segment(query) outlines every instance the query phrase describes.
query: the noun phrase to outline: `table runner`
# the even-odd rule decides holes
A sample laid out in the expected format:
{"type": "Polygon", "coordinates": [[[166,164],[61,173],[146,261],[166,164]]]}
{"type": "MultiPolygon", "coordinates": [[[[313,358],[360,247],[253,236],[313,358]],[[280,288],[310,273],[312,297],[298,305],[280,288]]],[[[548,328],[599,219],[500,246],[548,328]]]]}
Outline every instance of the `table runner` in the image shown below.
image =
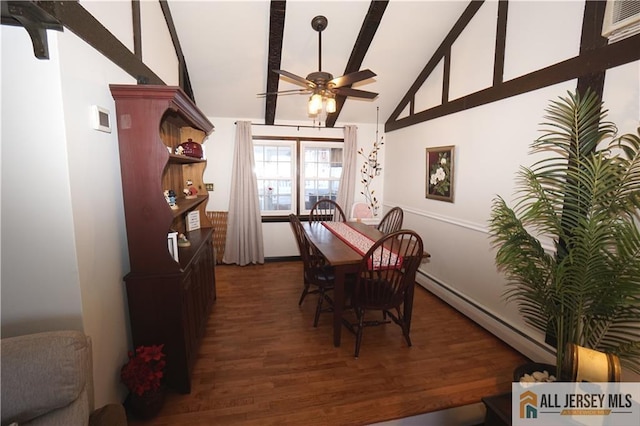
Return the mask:
{"type": "MultiPolygon", "coordinates": [[[[326,222],[321,222],[324,226],[358,253],[364,255],[374,245],[375,241],[360,232],[344,222],[337,222],[330,221],[326,222]]],[[[376,255],[374,257],[374,262],[373,269],[380,269],[380,264],[387,265],[393,265],[394,268],[400,268],[402,265],[402,257],[383,247],[379,247],[376,251],[376,255]],[[380,250],[382,250],[382,254],[380,256],[380,250]]]]}

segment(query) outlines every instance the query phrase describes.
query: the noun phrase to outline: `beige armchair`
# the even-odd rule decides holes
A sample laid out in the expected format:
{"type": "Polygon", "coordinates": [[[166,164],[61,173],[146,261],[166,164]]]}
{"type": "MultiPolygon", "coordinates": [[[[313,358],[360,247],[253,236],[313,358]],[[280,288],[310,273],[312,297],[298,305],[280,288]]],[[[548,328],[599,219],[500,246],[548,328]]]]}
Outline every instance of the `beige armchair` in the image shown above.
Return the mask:
{"type": "Polygon", "coordinates": [[[1,425],[37,426],[48,425],[73,426],[77,425],[104,426],[127,425],[126,414],[122,404],[110,404],[94,411],[91,339],[80,331],[52,331],[1,339],[0,349],[1,361],[1,425]]]}

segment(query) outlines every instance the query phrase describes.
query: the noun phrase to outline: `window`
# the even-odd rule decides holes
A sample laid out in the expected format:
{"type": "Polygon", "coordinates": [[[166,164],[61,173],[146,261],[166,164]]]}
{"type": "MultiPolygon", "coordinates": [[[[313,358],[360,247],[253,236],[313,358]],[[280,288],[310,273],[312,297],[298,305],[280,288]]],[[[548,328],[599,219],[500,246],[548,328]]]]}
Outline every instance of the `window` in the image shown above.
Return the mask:
{"type": "Polygon", "coordinates": [[[310,209],[317,200],[323,198],[336,199],[342,172],[343,141],[334,139],[323,140],[293,139],[289,140],[264,137],[254,137],[254,155],[260,207],[263,216],[285,216],[291,213],[303,215],[308,214],[310,209]]]}
{"type": "Polygon", "coordinates": [[[337,148],[335,142],[331,145],[315,142],[301,142],[302,157],[304,160],[301,165],[301,175],[304,181],[304,191],[303,195],[305,202],[301,213],[308,213],[318,199],[329,198],[335,200],[337,196],[342,169],[342,143],[337,148]]]}
{"type": "Polygon", "coordinates": [[[295,212],[296,206],[295,200],[296,191],[295,168],[296,170],[295,142],[287,141],[272,141],[266,142],[254,141],[254,156],[260,208],[263,215],[280,215],[295,212]]]}

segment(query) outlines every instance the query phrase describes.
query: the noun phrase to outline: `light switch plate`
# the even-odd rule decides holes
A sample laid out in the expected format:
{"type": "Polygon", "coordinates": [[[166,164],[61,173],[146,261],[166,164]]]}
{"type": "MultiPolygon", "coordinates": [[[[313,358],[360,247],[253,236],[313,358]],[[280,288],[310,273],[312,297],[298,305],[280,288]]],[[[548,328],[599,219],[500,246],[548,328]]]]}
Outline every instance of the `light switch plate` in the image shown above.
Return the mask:
{"type": "Polygon", "coordinates": [[[92,128],[104,132],[111,133],[111,126],[110,113],[108,109],[96,105],[92,105],[92,110],[91,116],[92,122],[92,128]]]}

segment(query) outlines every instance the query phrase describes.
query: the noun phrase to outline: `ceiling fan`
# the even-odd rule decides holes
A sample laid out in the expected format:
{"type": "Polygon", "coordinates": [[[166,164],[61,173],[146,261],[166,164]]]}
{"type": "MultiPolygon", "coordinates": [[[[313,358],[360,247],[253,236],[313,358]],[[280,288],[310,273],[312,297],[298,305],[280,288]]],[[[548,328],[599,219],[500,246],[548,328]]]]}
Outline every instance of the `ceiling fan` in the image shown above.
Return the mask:
{"type": "Polygon", "coordinates": [[[332,74],[322,71],[322,48],[321,33],[327,27],[328,21],[325,16],[320,15],[312,18],[311,25],[314,30],[318,32],[319,47],[318,52],[318,60],[319,64],[318,71],[309,73],[306,78],[297,75],[285,70],[271,70],[281,75],[287,77],[297,84],[304,86],[304,89],[298,89],[273,92],[269,92],[258,94],[258,96],[262,96],[279,94],[308,93],[312,95],[309,101],[309,113],[313,115],[317,114],[322,107],[322,103],[326,102],[326,110],[328,113],[335,112],[335,95],[372,99],[378,96],[378,93],[345,87],[357,82],[365,80],[376,76],[375,73],[368,69],[355,72],[334,78],[332,74]]]}

